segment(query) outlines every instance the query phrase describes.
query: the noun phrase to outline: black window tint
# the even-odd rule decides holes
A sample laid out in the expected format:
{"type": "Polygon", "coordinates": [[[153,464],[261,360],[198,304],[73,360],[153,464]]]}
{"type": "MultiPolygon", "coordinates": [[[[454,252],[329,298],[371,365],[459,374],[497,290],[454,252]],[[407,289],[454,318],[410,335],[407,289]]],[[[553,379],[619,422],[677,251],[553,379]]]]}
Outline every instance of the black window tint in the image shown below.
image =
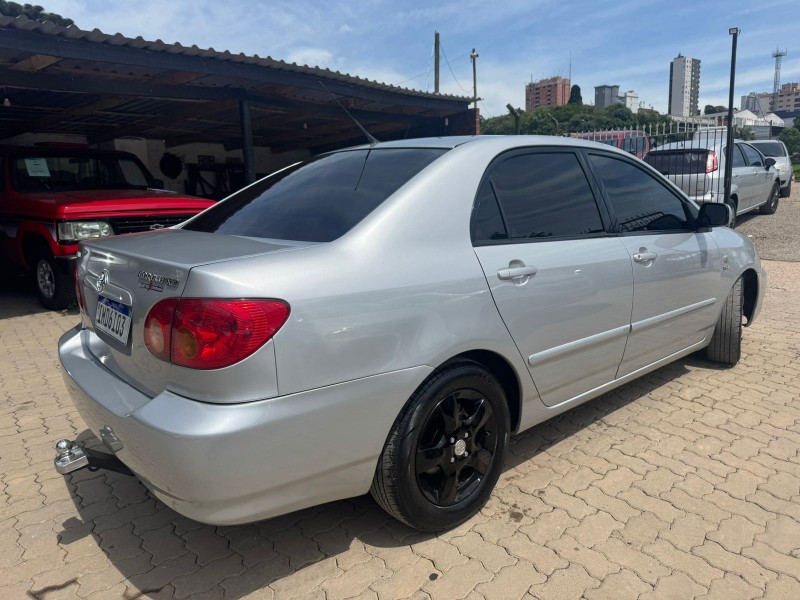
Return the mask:
{"type": "Polygon", "coordinates": [[[644,231],[663,231],[692,229],[692,225],[688,217],[682,201],[652,176],[629,162],[605,156],[590,155],[592,163],[598,173],[614,209],[621,230],[625,232],[644,231]]]}
{"type": "Polygon", "coordinates": [[[757,149],[763,154],[768,157],[786,157],[786,152],[784,146],[781,142],[773,141],[767,142],[759,142],[758,144],[754,144],[757,149]]]}
{"type": "MultiPolygon", "coordinates": [[[[737,167],[742,167],[747,166],[747,164],[739,146],[735,145],[734,147],[732,167],[736,168],[737,167]]],[[[727,147],[726,149],[726,158],[727,156],[727,147]]]]}
{"type": "Polygon", "coordinates": [[[473,243],[509,239],[499,209],[495,195],[490,183],[486,181],[476,197],[471,220],[471,236],[473,243]]]}
{"type": "Polygon", "coordinates": [[[188,230],[265,238],[317,242],[331,241],[346,233],[399,188],[447,150],[441,149],[384,149],[339,152],[287,169],[235,194],[207,211],[186,226],[188,230]]]}
{"type": "Polygon", "coordinates": [[[542,238],[571,236],[602,233],[603,227],[597,206],[588,182],[576,156],[571,153],[537,154],[515,156],[502,162],[492,171],[491,180],[498,197],[512,239],[542,238]]]}
{"type": "Polygon", "coordinates": [[[763,160],[761,156],[755,149],[750,146],[746,144],[741,144],[740,146],[745,155],[746,161],[749,166],[763,166],[763,160]]]}

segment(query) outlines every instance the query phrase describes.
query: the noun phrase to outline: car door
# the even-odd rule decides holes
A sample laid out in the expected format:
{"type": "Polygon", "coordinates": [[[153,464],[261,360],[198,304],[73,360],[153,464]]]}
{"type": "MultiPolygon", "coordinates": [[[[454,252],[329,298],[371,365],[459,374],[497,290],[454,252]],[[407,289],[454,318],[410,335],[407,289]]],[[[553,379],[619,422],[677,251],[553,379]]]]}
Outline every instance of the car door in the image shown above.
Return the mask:
{"type": "Polygon", "coordinates": [[[630,333],[618,374],[622,377],[664,358],[702,342],[714,326],[723,286],[720,252],[710,234],[695,227],[696,210],[659,176],[642,165],[622,157],[590,152],[589,159],[607,197],[615,227],[630,256],[633,270],[634,294],[630,333]]]}
{"type": "Polygon", "coordinates": [[[584,160],[575,151],[562,149],[520,151],[502,155],[488,169],[477,195],[472,220],[473,245],[499,312],[527,365],[543,402],[551,407],[613,380],[622,357],[629,328],[632,303],[632,275],[628,253],[618,237],[607,233],[608,215],[604,206],[600,207],[586,174],[584,160]]]}
{"type": "MultiPolygon", "coordinates": [[[[752,205],[753,189],[755,184],[755,180],[752,167],[749,166],[739,144],[734,144],[732,156],[733,162],[731,171],[732,177],[732,186],[735,186],[735,191],[738,201],[738,207],[737,212],[747,209],[752,205]]],[[[723,182],[722,177],[719,182],[723,182]]]]}
{"type": "Polygon", "coordinates": [[[753,184],[752,193],[748,207],[756,206],[766,202],[771,191],[774,174],[774,171],[767,169],[764,163],[764,158],[761,153],[749,144],[742,143],[738,144],[743,152],[751,174],[753,184]]]}

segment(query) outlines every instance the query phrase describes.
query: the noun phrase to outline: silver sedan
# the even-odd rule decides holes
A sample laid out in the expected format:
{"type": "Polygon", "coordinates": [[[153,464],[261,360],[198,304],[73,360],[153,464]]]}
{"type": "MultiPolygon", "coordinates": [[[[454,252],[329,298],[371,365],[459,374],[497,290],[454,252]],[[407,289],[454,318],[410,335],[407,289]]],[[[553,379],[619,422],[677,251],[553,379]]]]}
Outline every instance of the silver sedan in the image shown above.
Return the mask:
{"type": "MultiPolygon", "coordinates": [[[[411,526],[426,530],[450,529],[477,513],[500,476],[508,437],[690,353],[703,349],[710,360],[732,366],[739,360],[742,329],[757,317],[765,288],[764,273],[751,241],[726,227],[730,209],[722,204],[695,205],[669,181],[638,159],[608,146],[563,137],[483,137],[395,141],[334,152],[285,168],[227,198],[176,229],[102,239],[82,244],[76,277],[82,322],[62,337],[58,346],[65,380],[80,413],[101,442],[162,501],[184,515],[215,525],[249,522],[370,491],[382,508],[411,526]]],[[[61,442],[56,465],[63,473],[91,462],[76,443],[61,442]]]]}

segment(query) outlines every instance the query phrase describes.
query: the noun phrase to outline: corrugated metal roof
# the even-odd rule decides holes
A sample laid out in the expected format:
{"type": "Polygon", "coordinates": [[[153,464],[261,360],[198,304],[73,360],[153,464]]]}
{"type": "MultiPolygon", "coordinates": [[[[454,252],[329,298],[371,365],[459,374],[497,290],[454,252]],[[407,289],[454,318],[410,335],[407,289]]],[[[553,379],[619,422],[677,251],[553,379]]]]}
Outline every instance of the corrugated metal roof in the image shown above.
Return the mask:
{"type": "Polygon", "coordinates": [[[12,17],[0,15],[0,27],[11,28],[53,36],[115,46],[122,46],[150,51],[201,57],[224,61],[260,66],[266,68],[306,74],[383,91],[387,91],[410,96],[469,102],[469,97],[444,94],[435,94],[371,80],[316,66],[309,66],[256,55],[234,54],[226,50],[221,52],[212,48],[202,49],[196,45],[186,46],[176,42],[169,45],[161,40],[148,41],[141,37],[129,38],[120,33],[108,34],[96,29],[90,31],[81,29],[74,25],[64,27],[48,21],[43,22],[33,21],[24,16],[12,17]]]}

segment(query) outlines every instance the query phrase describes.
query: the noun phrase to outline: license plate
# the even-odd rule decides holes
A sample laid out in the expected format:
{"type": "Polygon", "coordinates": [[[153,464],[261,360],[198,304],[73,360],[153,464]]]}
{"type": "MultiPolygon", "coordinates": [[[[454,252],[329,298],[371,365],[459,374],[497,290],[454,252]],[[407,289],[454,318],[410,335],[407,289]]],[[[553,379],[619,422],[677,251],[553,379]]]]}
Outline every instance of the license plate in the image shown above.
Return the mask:
{"type": "Polygon", "coordinates": [[[95,319],[95,328],[107,334],[125,345],[128,339],[131,325],[131,307],[114,300],[101,295],[98,299],[97,309],[95,319]]]}

